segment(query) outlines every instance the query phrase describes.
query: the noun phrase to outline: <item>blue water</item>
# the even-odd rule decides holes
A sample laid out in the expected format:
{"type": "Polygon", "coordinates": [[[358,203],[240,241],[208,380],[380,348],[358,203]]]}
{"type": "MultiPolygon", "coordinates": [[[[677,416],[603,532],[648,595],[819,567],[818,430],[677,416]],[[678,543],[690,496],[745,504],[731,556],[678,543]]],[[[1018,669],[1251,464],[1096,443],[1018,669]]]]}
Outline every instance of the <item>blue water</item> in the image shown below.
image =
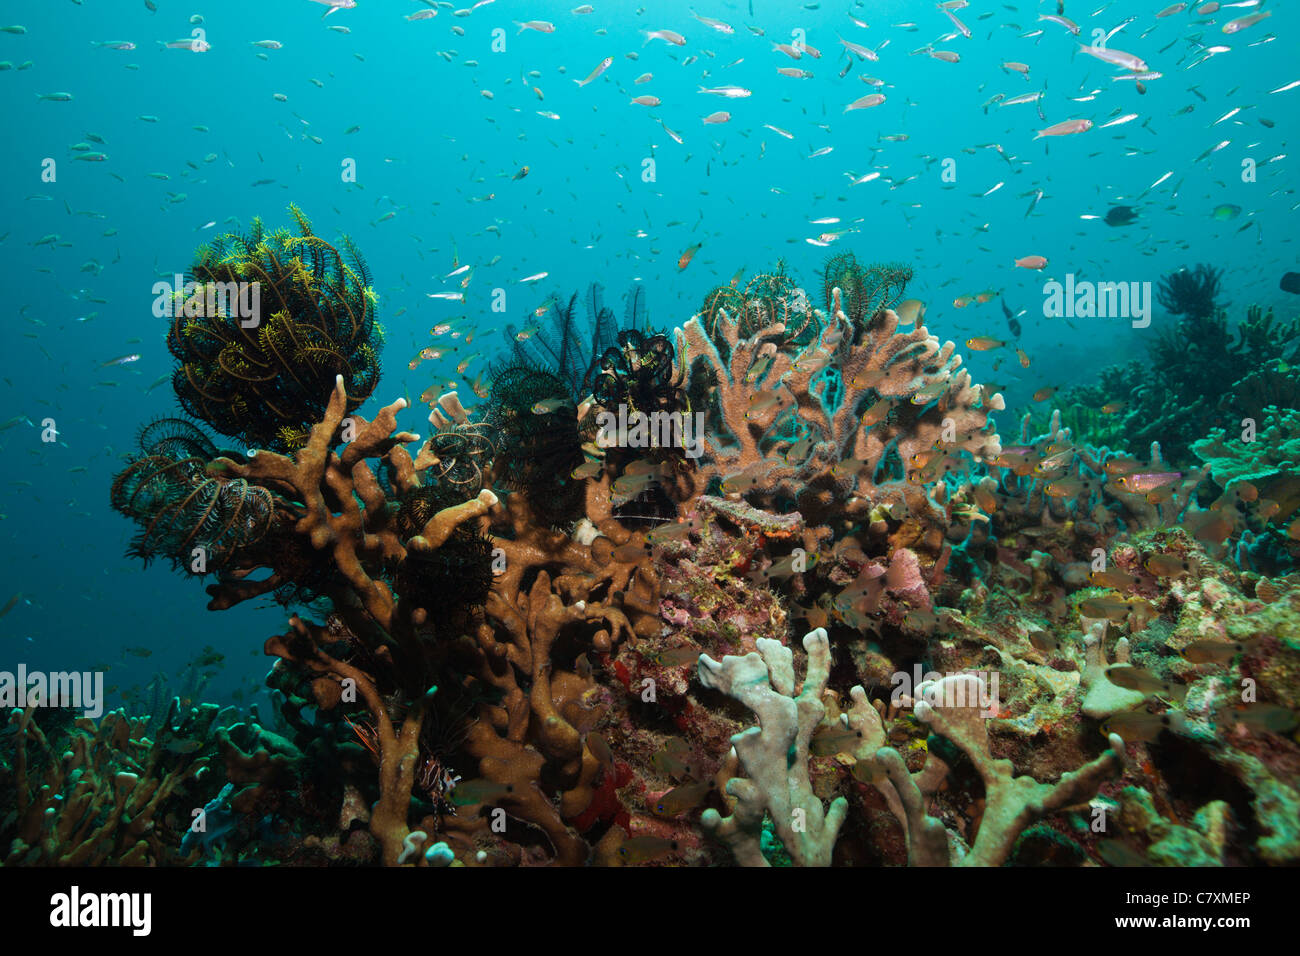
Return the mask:
{"type": "MultiPolygon", "coordinates": [[[[370,264],[386,333],[385,376],[366,411],[439,382],[466,387],[505,346],[501,331],[550,298],[602,282],[613,305],[633,281],[645,283],[652,325],[665,329],[685,322],[711,287],[784,259],[812,292],[825,256],[847,248],[864,260],[904,260],[917,269],[908,293],[929,303],[926,325],[942,340],[1008,334],[998,298],[1022,315],[1027,371],[1005,350],[965,354],[974,379],[1007,383],[1011,409],[1043,385],[1090,381],[1101,366],[1141,355],[1167,318],[1135,330],[1126,319],[1043,319],[1043,282],[1054,277],[1155,283],[1167,271],[1204,261],[1225,269],[1224,298],[1234,319],[1252,302],[1295,313],[1277,281],[1297,264],[1293,148],[1300,89],[1269,93],[1298,79],[1296,5],[1264,4],[1273,16],[1230,36],[1221,25],[1260,7],[1155,16],[1169,3],[1067,2],[1085,43],[1134,16],[1109,42],[1164,74],[1141,96],[1121,71],[1084,54],[1063,25],[1035,20],[1056,4],[975,2],[954,12],[973,34],[945,39],[953,24],[929,2],[599,2],[589,16],[570,13],[577,4],[493,2],[459,18],[444,4],[434,19],[407,21],[425,3],[371,0],[330,15],[310,0],[175,2],[0,2],[0,24],[23,24],[26,34],[0,33],[6,148],[0,151],[0,260],[6,294],[0,419],[29,418],[0,432],[7,468],[0,480],[5,595],[23,595],[0,625],[0,663],[61,670],[112,665],[105,683],[125,688],[163,671],[174,677],[208,643],[228,658],[211,690],[219,700],[261,683],[263,639],[283,629],[284,611],[265,604],[209,614],[200,583],[122,557],[134,528],[108,508],[108,487],[143,422],[178,411],[168,384],[147,388],[172,368],[161,321],[151,315],[153,281],[185,270],[198,243],[261,215],[270,226],[287,225],[286,205],[298,202],[322,236],[352,235],[370,264]],[[428,330],[444,320],[477,334],[474,342],[410,372],[408,362],[433,341],[428,330]],[[1035,131],[1077,117],[1094,121],[1091,131],[1035,140],[1035,131]],[[882,79],[885,103],[845,114],[844,106],[874,90],[860,76],[882,79]],[[1135,206],[1138,221],[1118,229],[1098,220],[1113,203],[1135,206]],[[981,107],[993,97],[1042,91],[1043,120],[1033,104],[981,107]],[[198,28],[212,48],[202,53],[159,47],[198,28]],[[69,148],[98,134],[105,162],[77,162],[69,148]],[[456,264],[474,266],[464,305],[426,296],[461,289],[456,264]],[[795,61],[772,47],[797,36],[822,53],[795,61]],[[838,37],[878,50],[879,62],[847,61],[838,37]],[[954,298],[987,290],[1000,297],[957,311],[954,298]],[[726,36],[691,18],[690,8],[734,26],[726,36]],[[731,100],[697,90],[730,84],[753,93],[731,100]],[[685,35],[681,48],[640,34],[662,28],[685,35]],[[929,45],[961,55],[955,64],[912,52],[929,45]],[[515,20],[551,20],[555,32],[517,31],[515,20]],[[1049,259],[1042,273],[1013,267],[1028,254],[1049,259]],[[589,86],[576,86],[608,55],[614,64],[589,86]],[[826,249],[805,240],[850,228],[826,249]],[[696,242],[703,247],[683,272],[677,258],[696,242]],[[54,419],[58,442],[39,440],[45,418],[54,419]],[[1028,64],[1030,78],[999,68],[1007,60],[1028,64]],[[94,46],[115,39],[135,42],[131,52],[94,46]],[[1232,220],[1211,217],[1225,203],[1242,207],[1232,220]],[[101,368],[99,363],[132,352],[139,361],[101,368]],[[725,125],[701,122],[717,109],[732,113],[725,125]],[[783,77],[777,67],[805,68],[813,78],[783,77]],[[490,311],[494,290],[504,290],[505,312],[490,311]],[[1103,130],[1101,124],[1131,112],[1138,119],[1103,130]],[[629,103],[640,94],[660,97],[655,108],[629,103]],[[1255,182],[1242,181],[1245,160],[1258,164],[1255,182]],[[45,159],[54,160],[55,182],[41,180],[45,159]],[[37,99],[52,92],[72,93],[70,103],[37,99]],[[1232,48],[1198,63],[1204,46],[1232,48]],[[124,647],[152,649],[152,657],[123,656],[124,647]],[[349,159],[358,181],[342,180],[349,159]]],[[[1007,412],[1000,431],[1015,436],[1019,420],[1007,412]]],[[[402,424],[418,432],[424,423],[417,409],[402,424]]]]}

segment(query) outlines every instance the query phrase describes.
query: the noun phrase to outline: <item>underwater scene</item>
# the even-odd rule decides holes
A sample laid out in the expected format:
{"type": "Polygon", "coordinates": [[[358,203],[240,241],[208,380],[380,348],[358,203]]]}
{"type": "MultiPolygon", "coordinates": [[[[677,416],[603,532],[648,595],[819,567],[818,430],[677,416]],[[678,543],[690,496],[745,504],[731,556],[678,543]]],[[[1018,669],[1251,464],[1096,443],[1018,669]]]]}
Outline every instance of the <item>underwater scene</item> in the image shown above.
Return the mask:
{"type": "Polygon", "coordinates": [[[0,155],[0,270],[8,297],[0,387],[5,588],[0,609],[0,861],[6,867],[1254,867],[1300,865],[1300,265],[1291,141],[1300,131],[1300,7],[1276,0],[1176,3],[1139,0],[278,0],[0,0],[0,85],[7,137],[0,155]]]}

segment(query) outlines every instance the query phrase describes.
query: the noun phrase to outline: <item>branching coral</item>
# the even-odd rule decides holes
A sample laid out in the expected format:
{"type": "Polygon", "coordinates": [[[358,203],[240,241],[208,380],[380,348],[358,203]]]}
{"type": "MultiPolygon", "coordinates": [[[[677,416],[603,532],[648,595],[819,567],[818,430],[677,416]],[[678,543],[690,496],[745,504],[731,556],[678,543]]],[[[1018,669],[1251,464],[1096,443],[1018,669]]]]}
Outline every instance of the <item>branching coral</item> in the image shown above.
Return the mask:
{"type": "Polygon", "coordinates": [[[979,828],[969,851],[963,852],[958,841],[944,838],[942,825],[925,813],[923,785],[932,787],[941,762],[931,754],[926,767],[916,775],[910,774],[900,753],[884,746],[874,755],[905,810],[909,844],[909,862],[915,865],[997,866],[1005,861],[1022,830],[1037,819],[1094,797],[1100,785],[1123,767],[1124,743],[1117,735],[1110,736],[1110,750],[1076,771],[1066,773],[1054,784],[1045,784],[1027,776],[1017,776],[1011,761],[995,759],[990,750],[987,721],[978,704],[986,695],[981,677],[956,673],[917,688],[916,716],[937,734],[953,743],[971,762],[985,786],[985,805],[979,828]]]}
{"type": "Polygon", "coordinates": [[[794,354],[777,348],[786,328],[772,325],[745,339],[738,323],[722,312],[717,329],[728,350],[726,360],[696,318],[678,331],[678,349],[689,392],[694,376],[706,375],[715,390],[702,460],[692,476],[693,491],[699,494],[714,480],[725,481],[752,501],[767,503],[785,497],[814,520],[828,509],[845,505],[856,485],[860,495],[873,486],[888,454],[900,462],[930,461],[937,447],[951,456],[965,451],[982,458],[1001,452],[987,410],[1003,407],[999,395],[984,401],[979,385],[972,387],[951,342],[942,346],[922,326],[908,333],[898,332],[898,315],[886,310],[859,331],[850,325],[838,302],[818,339],[794,354]]]}
{"type": "Polygon", "coordinates": [[[758,717],[759,725],[732,737],[732,757],[747,777],[735,777],[726,782],[726,793],[733,799],[731,815],[724,818],[712,809],[702,814],[701,825],[729,846],[742,866],[768,866],[760,846],[764,817],[769,818],[787,853],[798,866],[829,866],[836,837],[847,811],[847,801],[837,797],[827,810],[813,792],[808,774],[809,742],[826,709],[820,699],[829,675],[830,651],[826,631],[819,628],[805,635],[803,643],[808,656],[807,671],[801,689],[796,696],[792,651],[778,642],[761,638],[757,643],[759,653],[724,657],[720,663],[702,654],[697,673],[703,685],[723,692],[749,707],[758,717]]]}
{"type": "MultiPolygon", "coordinates": [[[[1228,793],[1193,837],[1152,820],[1153,847],[1183,837],[1229,860],[1227,813],[1267,821],[1267,860],[1289,859],[1289,837],[1277,820],[1291,793],[1269,782],[1293,751],[1247,764],[1213,724],[1234,671],[1196,663],[1205,636],[1241,642],[1240,675],[1258,676],[1273,702],[1295,700],[1283,677],[1291,658],[1211,617],[1244,614],[1241,595],[1218,587],[1221,555],[1265,534],[1256,486],[1236,479],[1217,501],[1195,497],[1202,473],[1171,466],[1160,443],[1146,445],[1140,458],[1078,441],[1055,414],[1045,433],[1004,449],[990,417],[1004,403],[970,381],[954,348],[889,309],[911,276],[906,267],[864,267],[849,255],[827,263],[823,311],[782,267],[711,293],[703,311],[667,337],[648,331],[638,291],[622,332],[592,286],[584,328],[574,297],[514,343],[477,410],[447,392],[434,400],[427,441],[398,428],[401,400],[364,417],[341,369],[293,438],[268,451],[223,452],[190,426],[166,425],[119,480],[113,499],[145,528],[140,551],[180,559],[193,542],[220,542],[210,606],[221,610],[262,594],[313,606],[266,642],[286,740],[236,727],[215,736],[231,787],[205,789],[215,816],[246,821],[311,783],[308,766],[332,778],[312,802],[343,812],[287,857],[421,865],[716,863],[825,865],[848,862],[995,865],[1068,843],[1074,863],[1102,851],[1064,834],[1111,776],[1162,794],[1149,761],[1123,766],[1124,751],[1153,745],[1167,727],[1242,778],[1254,804],[1228,793]],[[870,698],[912,667],[937,671],[890,704],[870,698]],[[611,436],[599,415],[616,407],[652,419],[611,436]],[[790,629],[803,625],[807,669],[798,685],[790,629]]],[[[1254,574],[1237,581],[1271,629],[1287,584],[1254,574]]],[[[1262,318],[1240,334],[1254,344],[1276,333],[1262,318]]],[[[1268,709],[1242,719],[1270,728],[1285,723],[1268,709]]]]}
{"type": "MultiPolygon", "coordinates": [[[[207,758],[172,754],[163,735],[147,738],[144,719],[129,719],[120,711],[110,712],[97,722],[84,717],[77,720],[67,742],[67,749],[57,753],[36,721],[34,709],[15,709],[8,719],[16,734],[12,784],[15,800],[12,837],[4,864],[59,866],[158,865],[181,863],[180,834],[161,817],[173,794],[181,792],[207,767],[207,758]]],[[[181,829],[190,823],[186,812],[181,829]]]]}

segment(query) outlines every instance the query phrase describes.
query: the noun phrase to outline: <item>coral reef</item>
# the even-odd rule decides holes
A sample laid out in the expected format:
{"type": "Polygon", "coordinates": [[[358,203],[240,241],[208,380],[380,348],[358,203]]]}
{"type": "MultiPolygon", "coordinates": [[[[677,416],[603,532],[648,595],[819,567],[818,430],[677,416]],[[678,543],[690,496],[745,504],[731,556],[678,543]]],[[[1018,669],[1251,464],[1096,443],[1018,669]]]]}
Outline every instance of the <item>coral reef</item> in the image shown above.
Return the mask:
{"type": "Polygon", "coordinates": [[[1232,328],[1224,312],[1193,297],[1193,304],[1174,302],[1165,307],[1188,310],[1170,327],[1162,328],[1149,348],[1149,358],[1102,369],[1095,384],[1071,387],[1056,397],[1065,422],[1079,441],[1136,452],[1159,440],[1167,459],[1177,467],[1186,467],[1196,462],[1190,446],[1216,428],[1235,428],[1244,417],[1262,420],[1266,406],[1294,407],[1300,403],[1300,319],[1282,322],[1258,306],[1249,306],[1244,318],[1232,328]]]}
{"type": "MultiPolygon", "coordinates": [[[[574,295],[515,343],[474,409],[450,391],[433,400],[426,439],[400,428],[403,400],[365,416],[344,372],[336,369],[292,442],[277,410],[241,425],[240,436],[280,434],[250,454],[221,451],[193,425],[156,424],[114,485],[113,503],[142,527],[133,550],[183,563],[192,545],[213,549],[209,607],[218,611],[266,594],[293,610],[287,630],[266,640],[277,728],[229,715],[196,752],[213,771],[190,798],[213,824],[207,833],[166,841],[167,861],[235,863],[258,856],[291,862],[409,866],[598,865],[1078,865],[1297,862],[1300,581],[1286,565],[1294,542],[1275,527],[1290,499],[1263,493],[1273,475],[1289,475],[1290,413],[1269,410],[1257,449],[1211,434],[1202,469],[1188,468],[1155,439],[1130,452],[1082,440],[1055,413],[1043,429],[1024,419],[1017,444],[1004,446],[992,418],[1004,401],[971,380],[953,343],[934,336],[911,301],[892,309],[912,275],[905,266],[864,267],[847,254],[828,261],[816,304],[784,266],[712,291],[700,313],[663,336],[646,327],[642,293],[632,292],[621,329],[593,285],[583,325],[574,295]]],[[[1261,317],[1240,335],[1247,353],[1274,335],[1261,317]]]]}

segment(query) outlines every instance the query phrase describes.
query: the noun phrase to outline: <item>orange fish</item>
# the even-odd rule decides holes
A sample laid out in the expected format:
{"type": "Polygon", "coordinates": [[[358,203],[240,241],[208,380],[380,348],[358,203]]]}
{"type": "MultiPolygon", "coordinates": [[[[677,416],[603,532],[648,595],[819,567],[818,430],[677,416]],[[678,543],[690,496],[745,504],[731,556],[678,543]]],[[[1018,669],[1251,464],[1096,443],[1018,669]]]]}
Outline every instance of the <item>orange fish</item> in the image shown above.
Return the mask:
{"type": "Polygon", "coordinates": [[[1017,267],[1034,270],[1040,270],[1046,267],[1048,260],[1044,257],[1037,255],[1031,255],[1015,260],[1015,264],[1017,267]]]}
{"type": "Polygon", "coordinates": [[[678,261],[677,266],[680,271],[685,269],[689,264],[702,245],[702,243],[698,243],[685,250],[678,261]]]}
{"type": "Polygon", "coordinates": [[[977,351],[985,351],[1004,346],[1007,343],[998,339],[986,336],[969,338],[966,342],[967,347],[977,351]]]}

